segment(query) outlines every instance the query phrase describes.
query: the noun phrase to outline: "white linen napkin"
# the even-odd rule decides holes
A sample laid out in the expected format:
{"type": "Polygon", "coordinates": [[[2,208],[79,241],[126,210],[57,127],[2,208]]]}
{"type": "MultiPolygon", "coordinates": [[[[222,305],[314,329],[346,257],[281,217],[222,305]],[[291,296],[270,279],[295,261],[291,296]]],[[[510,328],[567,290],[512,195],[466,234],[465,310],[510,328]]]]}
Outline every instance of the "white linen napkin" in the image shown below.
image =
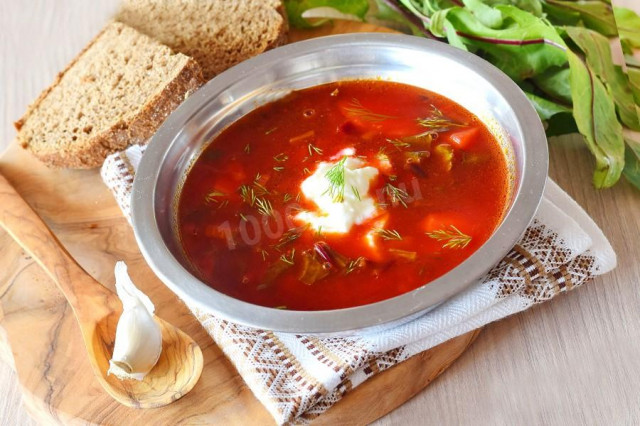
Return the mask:
{"type": "MultiPolygon", "coordinates": [[[[436,345],[497,320],[524,310],[583,284],[593,277],[610,271],[616,264],[616,255],[603,233],[578,204],[549,178],[541,205],[534,219],[516,246],[479,284],[452,298],[428,313],[383,329],[358,333],[345,337],[322,338],[254,329],[223,320],[210,313],[191,307],[192,312],[236,367],[256,396],[267,408],[278,423],[306,423],[328,409],[345,394],[374,375],[436,345]]],[[[101,171],[103,179],[113,193],[125,216],[129,221],[130,198],[133,178],[145,148],[137,145],[107,158],[101,171]]]]}

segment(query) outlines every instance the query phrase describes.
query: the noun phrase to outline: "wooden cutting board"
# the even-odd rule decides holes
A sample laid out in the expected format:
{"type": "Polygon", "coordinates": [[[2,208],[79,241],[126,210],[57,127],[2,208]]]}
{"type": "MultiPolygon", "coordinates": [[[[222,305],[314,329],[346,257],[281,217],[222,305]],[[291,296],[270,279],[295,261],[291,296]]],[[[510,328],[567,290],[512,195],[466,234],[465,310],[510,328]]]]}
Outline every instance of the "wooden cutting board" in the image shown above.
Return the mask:
{"type": "MultiPolygon", "coordinates": [[[[92,374],[78,329],[70,309],[56,287],[31,259],[4,232],[0,230],[0,358],[15,367],[23,393],[24,404],[31,415],[41,423],[67,423],[116,424],[140,422],[147,424],[205,423],[226,424],[273,424],[273,419],[253,395],[232,365],[176,296],[159,281],[142,258],[131,230],[110,193],[101,181],[98,171],[52,170],[42,166],[14,142],[0,158],[0,171],[41,216],[71,253],[89,273],[110,288],[114,287],[113,267],[117,260],[126,260],[134,282],[155,302],[159,316],[171,322],[192,336],[202,348],[205,362],[202,377],[190,394],[166,407],[149,410],[135,410],[120,405],[104,393],[92,374]]],[[[402,404],[426,386],[464,352],[479,334],[477,330],[440,345],[378,375],[350,393],[332,408],[317,419],[316,423],[360,424],[373,421],[402,404]]],[[[332,25],[309,31],[296,31],[290,36],[291,41],[336,33],[386,30],[359,23],[338,22],[332,25]]]]}

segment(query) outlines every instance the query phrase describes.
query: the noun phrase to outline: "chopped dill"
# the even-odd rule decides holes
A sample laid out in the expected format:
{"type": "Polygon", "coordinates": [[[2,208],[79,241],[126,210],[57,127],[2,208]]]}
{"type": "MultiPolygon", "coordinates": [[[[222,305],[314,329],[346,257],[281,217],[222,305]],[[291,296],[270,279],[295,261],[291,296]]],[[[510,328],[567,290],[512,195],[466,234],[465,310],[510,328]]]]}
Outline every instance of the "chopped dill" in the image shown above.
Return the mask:
{"type": "Polygon", "coordinates": [[[286,203],[292,199],[293,198],[290,194],[286,193],[283,196],[283,202],[286,203]]]}
{"type": "Polygon", "coordinates": [[[218,210],[219,209],[226,207],[229,203],[229,201],[227,200],[222,201],[218,206],[218,210]]]}
{"type": "Polygon", "coordinates": [[[266,133],[263,134],[267,135],[271,134],[273,132],[277,129],[277,127],[273,127],[275,128],[272,128],[264,132],[266,133]]]}
{"type": "Polygon", "coordinates": [[[205,202],[210,203],[217,203],[220,201],[216,198],[218,197],[225,196],[226,194],[222,192],[215,190],[212,191],[206,194],[205,198],[205,202]]]}
{"type": "Polygon", "coordinates": [[[323,194],[328,193],[332,197],[334,202],[344,202],[345,180],[345,165],[347,156],[343,156],[343,158],[339,161],[326,172],[325,176],[329,182],[329,187],[323,194]]]}
{"type": "Polygon", "coordinates": [[[283,168],[285,167],[279,166],[274,166],[273,169],[275,171],[280,172],[285,169],[283,168]]]}
{"type": "Polygon", "coordinates": [[[438,241],[446,241],[442,248],[453,248],[451,249],[465,248],[472,240],[471,236],[467,235],[463,233],[457,228],[453,225],[450,225],[450,229],[444,229],[426,233],[429,237],[437,240],[438,241]]]}
{"type": "Polygon", "coordinates": [[[386,141],[394,146],[401,152],[403,148],[407,148],[411,147],[411,143],[405,142],[399,139],[388,139],[387,137],[386,141]]]}
{"type": "Polygon", "coordinates": [[[312,144],[308,144],[308,148],[309,156],[313,156],[314,153],[321,155],[323,154],[323,150],[320,148],[319,148],[312,144]]]}
{"type": "Polygon", "coordinates": [[[363,266],[365,259],[365,258],[361,256],[353,260],[351,260],[347,263],[345,273],[349,274],[354,271],[358,268],[363,266]]]}
{"type": "Polygon", "coordinates": [[[379,236],[385,240],[402,240],[402,236],[395,230],[380,229],[376,229],[375,231],[379,236]]]}
{"type": "Polygon", "coordinates": [[[282,254],[280,257],[280,260],[288,264],[293,265],[294,265],[294,261],[295,249],[292,249],[288,258],[286,254],[282,254]]]}
{"type": "Polygon", "coordinates": [[[390,163],[390,161],[389,157],[385,152],[379,151],[376,155],[377,160],[381,162],[382,163],[390,163]]]}
{"type": "Polygon", "coordinates": [[[302,212],[304,212],[309,211],[301,206],[297,205],[293,205],[289,207],[295,211],[302,212]]]}
{"type": "Polygon", "coordinates": [[[262,177],[260,173],[257,173],[254,179],[253,185],[258,191],[257,195],[259,196],[267,194],[271,194],[270,193],[266,187],[259,182],[261,178],[262,177]]]}
{"type": "Polygon", "coordinates": [[[388,195],[393,204],[399,203],[407,209],[407,205],[406,201],[410,198],[409,197],[408,193],[404,190],[397,187],[390,183],[387,183],[383,189],[384,193],[388,195]]]}
{"type": "Polygon", "coordinates": [[[302,234],[306,230],[307,230],[310,225],[307,224],[303,226],[292,228],[283,233],[277,244],[273,246],[278,250],[282,249],[286,245],[298,239],[302,234]]]}
{"type": "Polygon", "coordinates": [[[295,198],[296,200],[296,202],[300,202],[301,197],[301,193],[299,192],[298,192],[295,198]]]}
{"type": "Polygon", "coordinates": [[[278,162],[283,162],[287,160],[288,160],[288,156],[283,153],[280,153],[273,157],[273,159],[278,162]]]}
{"type": "Polygon", "coordinates": [[[247,185],[241,185],[239,189],[240,190],[240,194],[243,201],[253,207],[255,203],[257,198],[254,189],[247,185]]]}
{"type": "Polygon", "coordinates": [[[321,237],[323,236],[322,231],[322,225],[320,225],[315,232],[314,236],[317,237],[321,237]]]}
{"type": "Polygon", "coordinates": [[[362,119],[366,121],[375,122],[379,122],[384,121],[388,119],[393,119],[397,117],[373,112],[362,105],[359,99],[353,98],[350,103],[348,107],[345,108],[345,110],[349,116],[353,117],[357,117],[362,119]]]}
{"type": "Polygon", "coordinates": [[[286,305],[281,305],[279,306],[275,306],[274,309],[285,310],[287,310],[288,309],[286,305]]]}
{"type": "Polygon", "coordinates": [[[432,105],[432,110],[431,115],[424,118],[418,118],[417,121],[420,126],[426,127],[436,132],[448,131],[451,127],[463,127],[468,124],[463,123],[459,123],[452,120],[447,117],[434,105],[432,105]]]}
{"type": "Polygon", "coordinates": [[[271,202],[264,198],[256,198],[255,201],[257,208],[258,212],[265,216],[272,216],[274,212],[271,202]]]}
{"type": "Polygon", "coordinates": [[[250,144],[246,144],[244,148],[244,152],[248,154],[250,154],[251,150],[251,148],[250,144]]]}
{"type": "Polygon", "coordinates": [[[267,261],[266,260],[269,254],[266,250],[262,249],[260,249],[260,252],[262,256],[263,261],[267,261]]]}
{"type": "Polygon", "coordinates": [[[260,191],[258,194],[259,195],[270,194],[266,187],[255,181],[253,185],[260,191]]]}
{"type": "Polygon", "coordinates": [[[355,186],[351,185],[351,188],[354,195],[359,201],[362,201],[358,190],[355,186]]]}
{"type": "Polygon", "coordinates": [[[311,174],[311,171],[307,168],[306,167],[303,169],[303,173],[306,174],[311,174]]]}
{"type": "Polygon", "coordinates": [[[240,213],[239,214],[239,215],[242,221],[246,221],[244,222],[248,221],[247,217],[244,214],[240,213]]]}
{"type": "Polygon", "coordinates": [[[397,180],[397,175],[389,175],[388,177],[389,181],[393,181],[392,182],[397,180]]]}

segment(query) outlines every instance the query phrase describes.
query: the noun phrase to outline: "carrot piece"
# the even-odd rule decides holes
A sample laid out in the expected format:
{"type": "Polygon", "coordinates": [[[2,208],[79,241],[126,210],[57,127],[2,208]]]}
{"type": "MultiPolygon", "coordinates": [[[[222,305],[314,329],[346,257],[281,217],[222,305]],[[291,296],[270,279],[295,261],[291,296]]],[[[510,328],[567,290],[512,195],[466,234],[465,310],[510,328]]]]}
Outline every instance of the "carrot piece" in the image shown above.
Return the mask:
{"type": "Polygon", "coordinates": [[[314,130],[311,130],[299,135],[292,138],[290,138],[289,143],[293,144],[305,141],[314,138],[315,134],[314,130]]]}
{"type": "Polygon", "coordinates": [[[458,228],[471,232],[475,232],[476,228],[473,218],[455,211],[440,211],[438,212],[434,212],[427,214],[425,218],[420,221],[419,229],[424,232],[431,232],[453,225],[458,228]]]}
{"type": "Polygon", "coordinates": [[[218,191],[226,196],[230,195],[235,193],[239,185],[237,181],[228,177],[221,177],[212,181],[212,185],[211,186],[212,190],[218,191]]]}
{"type": "Polygon", "coordinates": [[[471,127],[452,133],[449,137],[450,141],[455,144],[459,148],[465,149],[469,147],[474,141],[478,135],[479,132],[477,127],[471,127]]]}

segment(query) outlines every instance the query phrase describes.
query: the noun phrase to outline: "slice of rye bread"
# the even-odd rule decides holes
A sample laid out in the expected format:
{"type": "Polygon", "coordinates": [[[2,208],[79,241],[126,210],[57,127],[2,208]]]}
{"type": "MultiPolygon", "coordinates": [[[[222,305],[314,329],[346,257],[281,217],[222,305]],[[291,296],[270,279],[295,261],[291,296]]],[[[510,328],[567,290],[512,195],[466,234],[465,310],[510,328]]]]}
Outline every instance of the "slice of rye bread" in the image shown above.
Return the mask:
{"type": "Polygon", "coordinates": [[[288,25],[284,8],[280,0],[124,0],[116,19],[156,39],[177,51],[192,57],[202,66],[205,79],[209,80],[229,67],[269,49],[286,43],[287,39],[288,25]]]}
{"type": "Polygon", "coordinates": [[[132,145],[145,142],[180,103],[203,83],[201,68],[194,60],[182,54],[174,53],[171,49],[119,22],[113,22],[106,26],[39,97],[28,109],[23,118],[16,122],[19,142],[43,162],[53,167],[90,168],[100,166],[107,155],[132,145]]]}

